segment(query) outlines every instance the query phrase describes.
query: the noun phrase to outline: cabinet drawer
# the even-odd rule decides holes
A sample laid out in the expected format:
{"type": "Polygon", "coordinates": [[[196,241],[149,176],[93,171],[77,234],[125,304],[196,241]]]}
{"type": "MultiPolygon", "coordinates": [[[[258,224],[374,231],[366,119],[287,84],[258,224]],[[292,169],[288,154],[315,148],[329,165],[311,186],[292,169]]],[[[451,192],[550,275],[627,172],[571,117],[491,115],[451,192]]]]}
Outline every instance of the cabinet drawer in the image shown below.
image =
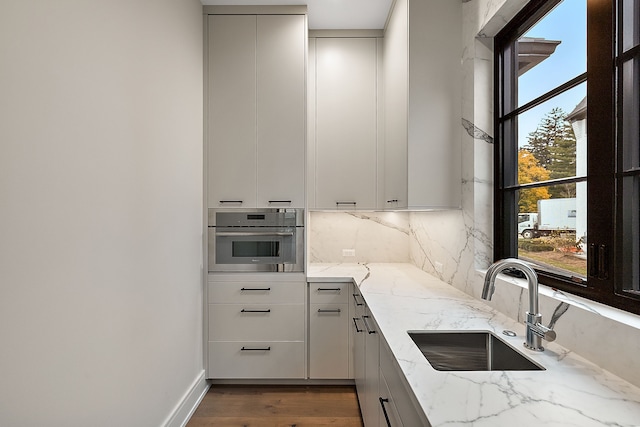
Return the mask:
{"type": "Polygon", "coordinates": [[[347,304],[349,296],[350,283],[333,283],[311,282],[309,284],[309,293],[310,303],[328,304],[347,304]]]}
{"type": "Polygon", "coordinates": [[[243,304],[209,304],[209,340],[226,341],[243,341],[247,340],[258,341],[270,341],[274,340],[297,341],[304,340],[305,315],[304,310],[304,305],[300,304],[291,305],[283,304],[243,304]]]}
{"type": "Polygon", "coordinates": [[[305,342],[210,342],[208,356],[209,378],[220,379],[257,379],[286,378],[305,378],[305,342]]]}
{"type": "Polygon", "coordinates": [[[304,304],[305,300],[305,282],[218,282],[210,280],[208,284],[208,302],[211,304],[253,304],[251,303],[260,304],[270,303],[279,304],[304,304]]]}

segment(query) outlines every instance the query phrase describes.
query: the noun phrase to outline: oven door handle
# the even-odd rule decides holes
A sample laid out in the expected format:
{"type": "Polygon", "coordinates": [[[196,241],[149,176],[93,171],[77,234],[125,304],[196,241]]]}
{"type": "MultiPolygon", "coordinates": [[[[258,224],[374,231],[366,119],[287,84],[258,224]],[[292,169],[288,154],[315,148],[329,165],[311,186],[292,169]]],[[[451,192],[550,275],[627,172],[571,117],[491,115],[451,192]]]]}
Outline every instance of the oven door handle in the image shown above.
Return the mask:
{"type": "Polygon", "coordinates": [[[224,231],[226,232],[215,232],[215,236],[226,237],[240,237],[263,236],[277,236],[275,237],[283,236],[287,237],[290,236],[294,236],[294,232],[230,232],[224,231]]]}

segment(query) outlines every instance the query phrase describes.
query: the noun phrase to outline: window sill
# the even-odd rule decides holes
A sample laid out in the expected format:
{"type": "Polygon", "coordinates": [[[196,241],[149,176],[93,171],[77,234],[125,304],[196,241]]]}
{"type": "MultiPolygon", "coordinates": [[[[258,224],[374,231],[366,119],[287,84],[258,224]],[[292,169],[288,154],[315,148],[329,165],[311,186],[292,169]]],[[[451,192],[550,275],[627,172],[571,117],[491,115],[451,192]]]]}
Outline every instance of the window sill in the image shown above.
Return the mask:
{"type": "MultiPolygon", "coordinates": [[[[634,328],[640,330],[640,316],[609,306],[558,290],[539,283],[539,294],[556,300],[560,302],[565,302],[580,309],[588,311],[595,314],[634,328]]],[[[527,289],[527,280],[500,274],[497,279],[503,284],[511,284],[522,288],[527,289]]],[[[483,277],[486,275],[486,269],[476,271],[483,277]]]]}

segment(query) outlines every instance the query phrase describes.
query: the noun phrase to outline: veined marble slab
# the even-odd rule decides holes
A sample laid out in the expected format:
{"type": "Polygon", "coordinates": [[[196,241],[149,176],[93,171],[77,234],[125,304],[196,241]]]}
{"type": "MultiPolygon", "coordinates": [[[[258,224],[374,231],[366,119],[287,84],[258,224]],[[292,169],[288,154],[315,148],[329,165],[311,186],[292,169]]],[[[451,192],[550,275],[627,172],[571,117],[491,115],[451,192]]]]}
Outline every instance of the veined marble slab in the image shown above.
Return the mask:
{"type": "Polygon", "coordinates": [[[416,397],[432,426],[486,426],[497,427],[560,426],[564,427],[615,426],[640,427],[640,388],[602,369],[576,354],[554,343],[544,342],[545,352],[535,352],[523,348],[524,326],[492,309],[488,306],[410,264],[310,264],[308,271],[308,280],[355,280],[416,397]],[[489,330],[547,370],[541,371],[446,372],[434,370],[407,334],[409,330],[489,330]],[[516,331],[517,337],[509,337],[502,334],[505,329],[516,331]]]}

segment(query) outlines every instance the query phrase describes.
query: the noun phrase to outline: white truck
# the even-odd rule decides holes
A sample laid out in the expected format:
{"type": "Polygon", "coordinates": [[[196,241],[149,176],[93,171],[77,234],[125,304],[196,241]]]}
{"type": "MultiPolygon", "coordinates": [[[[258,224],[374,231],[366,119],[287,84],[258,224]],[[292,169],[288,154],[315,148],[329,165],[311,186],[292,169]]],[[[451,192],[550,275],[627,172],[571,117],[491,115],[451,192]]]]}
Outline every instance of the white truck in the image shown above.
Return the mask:
{"type": "Polygon", "coordinates": [[[522,213],[518,214],[518,232],[523,238],[527,239],[549,235],[555,232],[560,232],[575,233],[576,229],[576,198],[558,198],[554,199],[548,199],[538,200],[537,205],[538,213],[522,213]]]}

